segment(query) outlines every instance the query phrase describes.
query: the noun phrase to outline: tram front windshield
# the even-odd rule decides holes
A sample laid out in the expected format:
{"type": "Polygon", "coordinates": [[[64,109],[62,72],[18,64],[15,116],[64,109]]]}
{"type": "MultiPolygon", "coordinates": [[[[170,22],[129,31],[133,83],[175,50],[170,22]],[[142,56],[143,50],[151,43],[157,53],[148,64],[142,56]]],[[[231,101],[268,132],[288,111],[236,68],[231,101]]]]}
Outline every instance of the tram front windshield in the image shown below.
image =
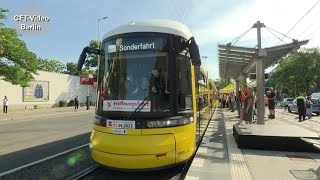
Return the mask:
{"type": "Polygon", "coordinates": [[[102,111],[124,111],[131,112],[135,110],[139,105],[144,107],[139,111],[144,112],[165,112],[169,111],[169,100],[168,77],[168,54],[164,51],[165,43],[165,38],[119,38],[106,42],[104,45],[105,50],[104,65],[104,76],[102,84],[103,93],[102,94],[103,101],[102,106],[103,106],[102,111]]]}

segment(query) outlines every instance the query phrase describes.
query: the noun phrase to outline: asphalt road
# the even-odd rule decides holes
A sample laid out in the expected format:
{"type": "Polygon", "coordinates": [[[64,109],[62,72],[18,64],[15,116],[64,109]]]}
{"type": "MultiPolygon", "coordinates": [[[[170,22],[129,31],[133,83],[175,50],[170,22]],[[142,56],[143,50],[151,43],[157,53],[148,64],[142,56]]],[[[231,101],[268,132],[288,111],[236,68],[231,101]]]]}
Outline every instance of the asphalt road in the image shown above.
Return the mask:
{"type": "Polygon", "coordinates": [[[92,110],[86,111],[77,111],[77,112],[70,110],[71,111],[57,112],[49,112],[29,113],[14,115],[9,115],[5,118],[0,118],[0,173],[38,160],[73,148],[90,142],[89,141],[90,133],[92,129],[93,112],[92,110]]]}

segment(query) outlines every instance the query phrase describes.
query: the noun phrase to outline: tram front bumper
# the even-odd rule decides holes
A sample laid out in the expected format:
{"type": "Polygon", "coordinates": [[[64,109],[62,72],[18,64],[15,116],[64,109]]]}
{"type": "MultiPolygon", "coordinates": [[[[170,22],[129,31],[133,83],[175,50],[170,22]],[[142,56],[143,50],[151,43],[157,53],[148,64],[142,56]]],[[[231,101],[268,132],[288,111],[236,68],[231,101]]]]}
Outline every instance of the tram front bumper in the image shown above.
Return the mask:
{"type": "Polygon", "coordinates": [[[94,130],[91,136],[91,140],[90,144],[92,156],[95,161],[100,164],[109,167],[123,169],[145,169],[162,167],[170,165],[175,164],[176,159],[175,154],[175,140],[173,134],[151,135],[118,135],[106,133],[94,130]]]}

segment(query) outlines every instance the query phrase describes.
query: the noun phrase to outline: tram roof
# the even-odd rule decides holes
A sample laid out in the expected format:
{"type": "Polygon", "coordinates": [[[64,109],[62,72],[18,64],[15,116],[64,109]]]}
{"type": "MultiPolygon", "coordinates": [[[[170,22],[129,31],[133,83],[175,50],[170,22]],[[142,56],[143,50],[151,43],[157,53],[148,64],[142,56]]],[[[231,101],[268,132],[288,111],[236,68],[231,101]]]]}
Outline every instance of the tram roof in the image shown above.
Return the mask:
{"type": "Polygon", "coordinates": [[[189,39],[193,36],[189,28],[184,24],[175,21],[162,19],[154,19],[152,20],[131,21],[127,24],[122,25],[106,33],[103,37],[103,39],[108,38],[108,37],[120,34],[128,33],[141,32],[151,32],[164,33],[176,35],[184,37],[185,39],[189,39]]]}
{"type": "Polygon", "coordinates": [[[219,69],[219,73],[221,78],[231,79],[238,79],[241,75],[251,73],[255,73],[256,71],[255,65],[258,58],[263,58],[264,65],[264,69],[268,68],[281,60],[281,58],[285,56],[292,51],[299,49],[303,45],[307,44],[309,40],[299,41],[294,40],[293,43],[277,46],[270,47],[261,49],[253,48],[242,47],[236,46],[231,46],[230,44],[224,45],[218,45],[219,69]]]}

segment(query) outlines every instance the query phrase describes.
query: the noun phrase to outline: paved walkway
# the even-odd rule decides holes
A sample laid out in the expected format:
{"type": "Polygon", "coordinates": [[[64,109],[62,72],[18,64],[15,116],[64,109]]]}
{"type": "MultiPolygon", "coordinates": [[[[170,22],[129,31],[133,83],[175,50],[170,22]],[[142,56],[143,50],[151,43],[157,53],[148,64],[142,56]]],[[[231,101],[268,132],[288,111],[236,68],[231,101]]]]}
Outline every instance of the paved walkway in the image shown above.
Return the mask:
{"type": "MultiPolygon", "coordinates": [[[[236,114],[222,109],[217,109],[200,146],[185,179],[188,180],[205,180],[209,179],[238,180],[248,180],[252,179],[261,180],[311,180],[320,179],[320,153],[303,153],[293,152],[271,151],[267,151],[243,149],[238,149],[232,133],[232,125],[237,122],[236,114]]],[[[272,120],[270,121],[266,121],[266,124],[284,124],[277,120],[272,120]]]]}
{"type": "MultiPolygon", "coordinates": [[[[52,108],[36,109],[18,110],[7,111],[9,112],[7,113],[0,113],[0,121],[16,119],[21,118],[29,118],[35,116],[44,116],[44,117],[48,114],[55,114],[71,112],[75,112],[74,107],[61,107],[57,108],[52,108]]],[[[79,107],[79,112],[87,111],[86,107],[79,107]]],[[[95,106],[91,106],[89,111],[93,111],[95,110],[95,106]]]]}

